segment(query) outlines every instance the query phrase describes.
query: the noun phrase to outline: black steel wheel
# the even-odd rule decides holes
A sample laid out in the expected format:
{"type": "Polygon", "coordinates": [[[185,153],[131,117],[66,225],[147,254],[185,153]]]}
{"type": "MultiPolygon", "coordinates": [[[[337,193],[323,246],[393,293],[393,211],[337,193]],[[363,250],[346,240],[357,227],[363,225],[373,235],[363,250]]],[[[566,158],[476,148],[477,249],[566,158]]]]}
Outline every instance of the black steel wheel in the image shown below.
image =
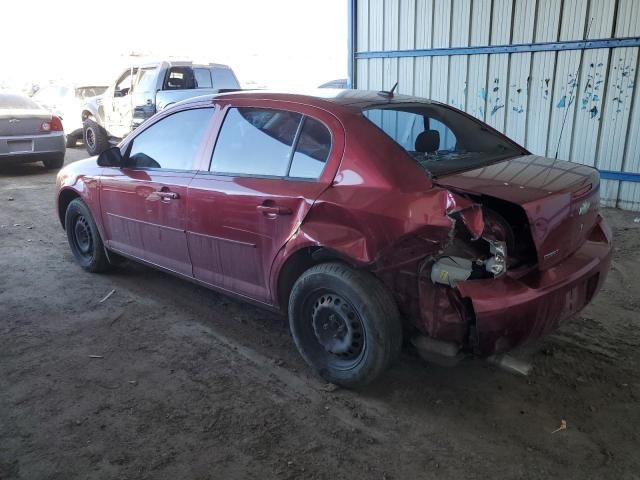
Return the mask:
{"type": "Polygon", "coordinates": [[[88,208],[84,202],[79,198],[71,201],[67,208],[65,218],[65,227],[70,248],[78,263],[86,270],[92,272],[102,272],[108,270],[110,266],[99,232],[88,208]]]}
{"type": "Polygon", "coordinates": [[[326,263],[310,268],[296,282],[291,292],[289,306],[289,322],[293,338],[303,358],[326,380],[347,387],[359,387],[372,381],[390,365],[399,353],[402,341],[402,326],[394,299],[381,282],[368,272],[355,270],[341,263],[326,263]]]}
{"type": "Polygon", "coordinates": [[[83,125],[83,135],[86,148],[88,153],[93,156],[98,155],[110,147],[109,139],[106,131],[97,123],[94,120],[86,119],[83,125]]]}

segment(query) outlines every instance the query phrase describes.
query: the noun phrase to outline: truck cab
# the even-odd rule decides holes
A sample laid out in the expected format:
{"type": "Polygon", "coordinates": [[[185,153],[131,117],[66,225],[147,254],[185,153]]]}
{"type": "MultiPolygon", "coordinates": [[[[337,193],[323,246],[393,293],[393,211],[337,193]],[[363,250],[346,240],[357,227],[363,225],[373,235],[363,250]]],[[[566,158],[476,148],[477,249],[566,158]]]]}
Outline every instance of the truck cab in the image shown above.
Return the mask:
{"type": "Polygon", "coordinates": [[[193,97],[241,88],[232,69],[225,65],[211,63],[207,64],[196,64],[187,61],[181,62],[162,61],[134,66],[124,69],[102,96],[85,105],[82,116],[85,144],[90,155],[97,155],[119,141],[148,118],[176,102],[193,97]]]}

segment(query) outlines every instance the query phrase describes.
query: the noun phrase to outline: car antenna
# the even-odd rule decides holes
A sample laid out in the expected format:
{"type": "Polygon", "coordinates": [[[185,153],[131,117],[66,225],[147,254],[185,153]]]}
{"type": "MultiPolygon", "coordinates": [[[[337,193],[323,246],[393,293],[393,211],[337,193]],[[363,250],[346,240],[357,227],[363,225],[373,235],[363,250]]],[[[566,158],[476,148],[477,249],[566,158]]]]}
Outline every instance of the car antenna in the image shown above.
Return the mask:
{"type": "Polygon", "coordinates": [[[389,91],[382,90],[378,92],[378,96],[379,95],[386,98],[393,98],[394,94],[394,92],[396,89],[398,85],[398,82],[396,82],[393,86],[391,90],[389,91]]]}
{"type": "Polygon", "coordinates": [[[562,137],[566,121],[568,115],[569,107],[574,100],[573,98],[573,94],[577,84],[579,83],[579,78],[578,76],[581,72],[582,64],[584,56],[584,50],[585,50],[590,31],[594,18],[592,17],[588,26],[583,43],[583,45],[579,62],[578,67],[575,74],[573,84],[571,88],[571,93],[569,97],[569,104],[566,106],[559,136],[556,150],[554,160],[557,160],[562,137]]]}

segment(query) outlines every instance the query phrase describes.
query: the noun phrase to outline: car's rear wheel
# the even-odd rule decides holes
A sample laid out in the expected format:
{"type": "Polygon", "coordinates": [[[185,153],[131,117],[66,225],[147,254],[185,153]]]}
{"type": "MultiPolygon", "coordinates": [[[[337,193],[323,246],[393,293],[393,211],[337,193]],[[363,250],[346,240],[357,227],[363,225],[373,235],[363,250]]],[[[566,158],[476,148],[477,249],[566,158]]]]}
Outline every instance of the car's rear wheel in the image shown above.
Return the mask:
{"type": "Polygon", "coordinates": [[[71,201],[67,208],[65,216],[65,227],[69,244],[73,254],[80,266],[86,270],[95,273],[107,271],[111,266],[106,254],[102,240],[94,220],[87,206],[81,199],[78,198],[71,201]]]}
{"type": "Polygon", "coordinates": [[[59,169],[63,166],[64,162],[64,153],[59,153],[61,154],[56,154],[46,158],[43,161],[44,167],[47,169],[59,169]]]}
{"type": "Polygon", "coordinates": [[[106,131],[101,126],[91,119],[85,119],[83,126],[83,132],[84,140],[88,153],[93,156],[98,155],[110,147],[108,136],[106,131]]]}
{"type": "Polygon", "coordinates": [[[293,338],[303,358],[327,381],[347,387],[359,387],[371,382],[381,374],[398,356],[402,342],[402,326],[397,306],[391,294],[381,282],[370,273],[353,269],[344,264],[331,262],[315,266],[304,272],[294,285],[290,295],[289,308],[289,323],[293,338]]]}
{"type": "Polygon", "coordinates": [[[69,148],[73,148],[76,146],[78,138],[77,137],[75,134],[67,134],[66,137],[66,147],[69,148]]]}

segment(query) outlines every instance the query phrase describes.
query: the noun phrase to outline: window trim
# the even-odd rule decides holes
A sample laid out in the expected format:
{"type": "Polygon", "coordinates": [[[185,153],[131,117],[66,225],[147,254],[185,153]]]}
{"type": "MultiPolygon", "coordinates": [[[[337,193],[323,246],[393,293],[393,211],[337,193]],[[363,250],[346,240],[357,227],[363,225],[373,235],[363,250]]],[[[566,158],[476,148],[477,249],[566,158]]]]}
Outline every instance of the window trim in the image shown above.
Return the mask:
{"type": "Polygon", "coordinates": [[[322,121],[308,114],[291,110],[280,108],[257,106],[242,106],[228,105],[225,112],[217,133],[209,161],[208,170],[201,171],[198,173],[205,173],[210,175],[228,177],[247,178],[270,179],[276,179],[292,181],[300,181],[319,182],[328,164],[333,152],[334,141],[332,130],[322,121]],[[291,148],[286,174],[285,176],[226,172],[212,171],[213,161],[217,144],[228,114],[231,109],[240,109],[242,108],[260,110],[269,110],[299,114],[301,118],[297,128],[291,148]],[[290,172],[293,160],[306,118],[310,118],[320,123],[329,132],[330,140],[329,152],[325,161],[325,165],[319,175],[313,178],[305,177],[294,177],[290,176],[290,172]]]}

